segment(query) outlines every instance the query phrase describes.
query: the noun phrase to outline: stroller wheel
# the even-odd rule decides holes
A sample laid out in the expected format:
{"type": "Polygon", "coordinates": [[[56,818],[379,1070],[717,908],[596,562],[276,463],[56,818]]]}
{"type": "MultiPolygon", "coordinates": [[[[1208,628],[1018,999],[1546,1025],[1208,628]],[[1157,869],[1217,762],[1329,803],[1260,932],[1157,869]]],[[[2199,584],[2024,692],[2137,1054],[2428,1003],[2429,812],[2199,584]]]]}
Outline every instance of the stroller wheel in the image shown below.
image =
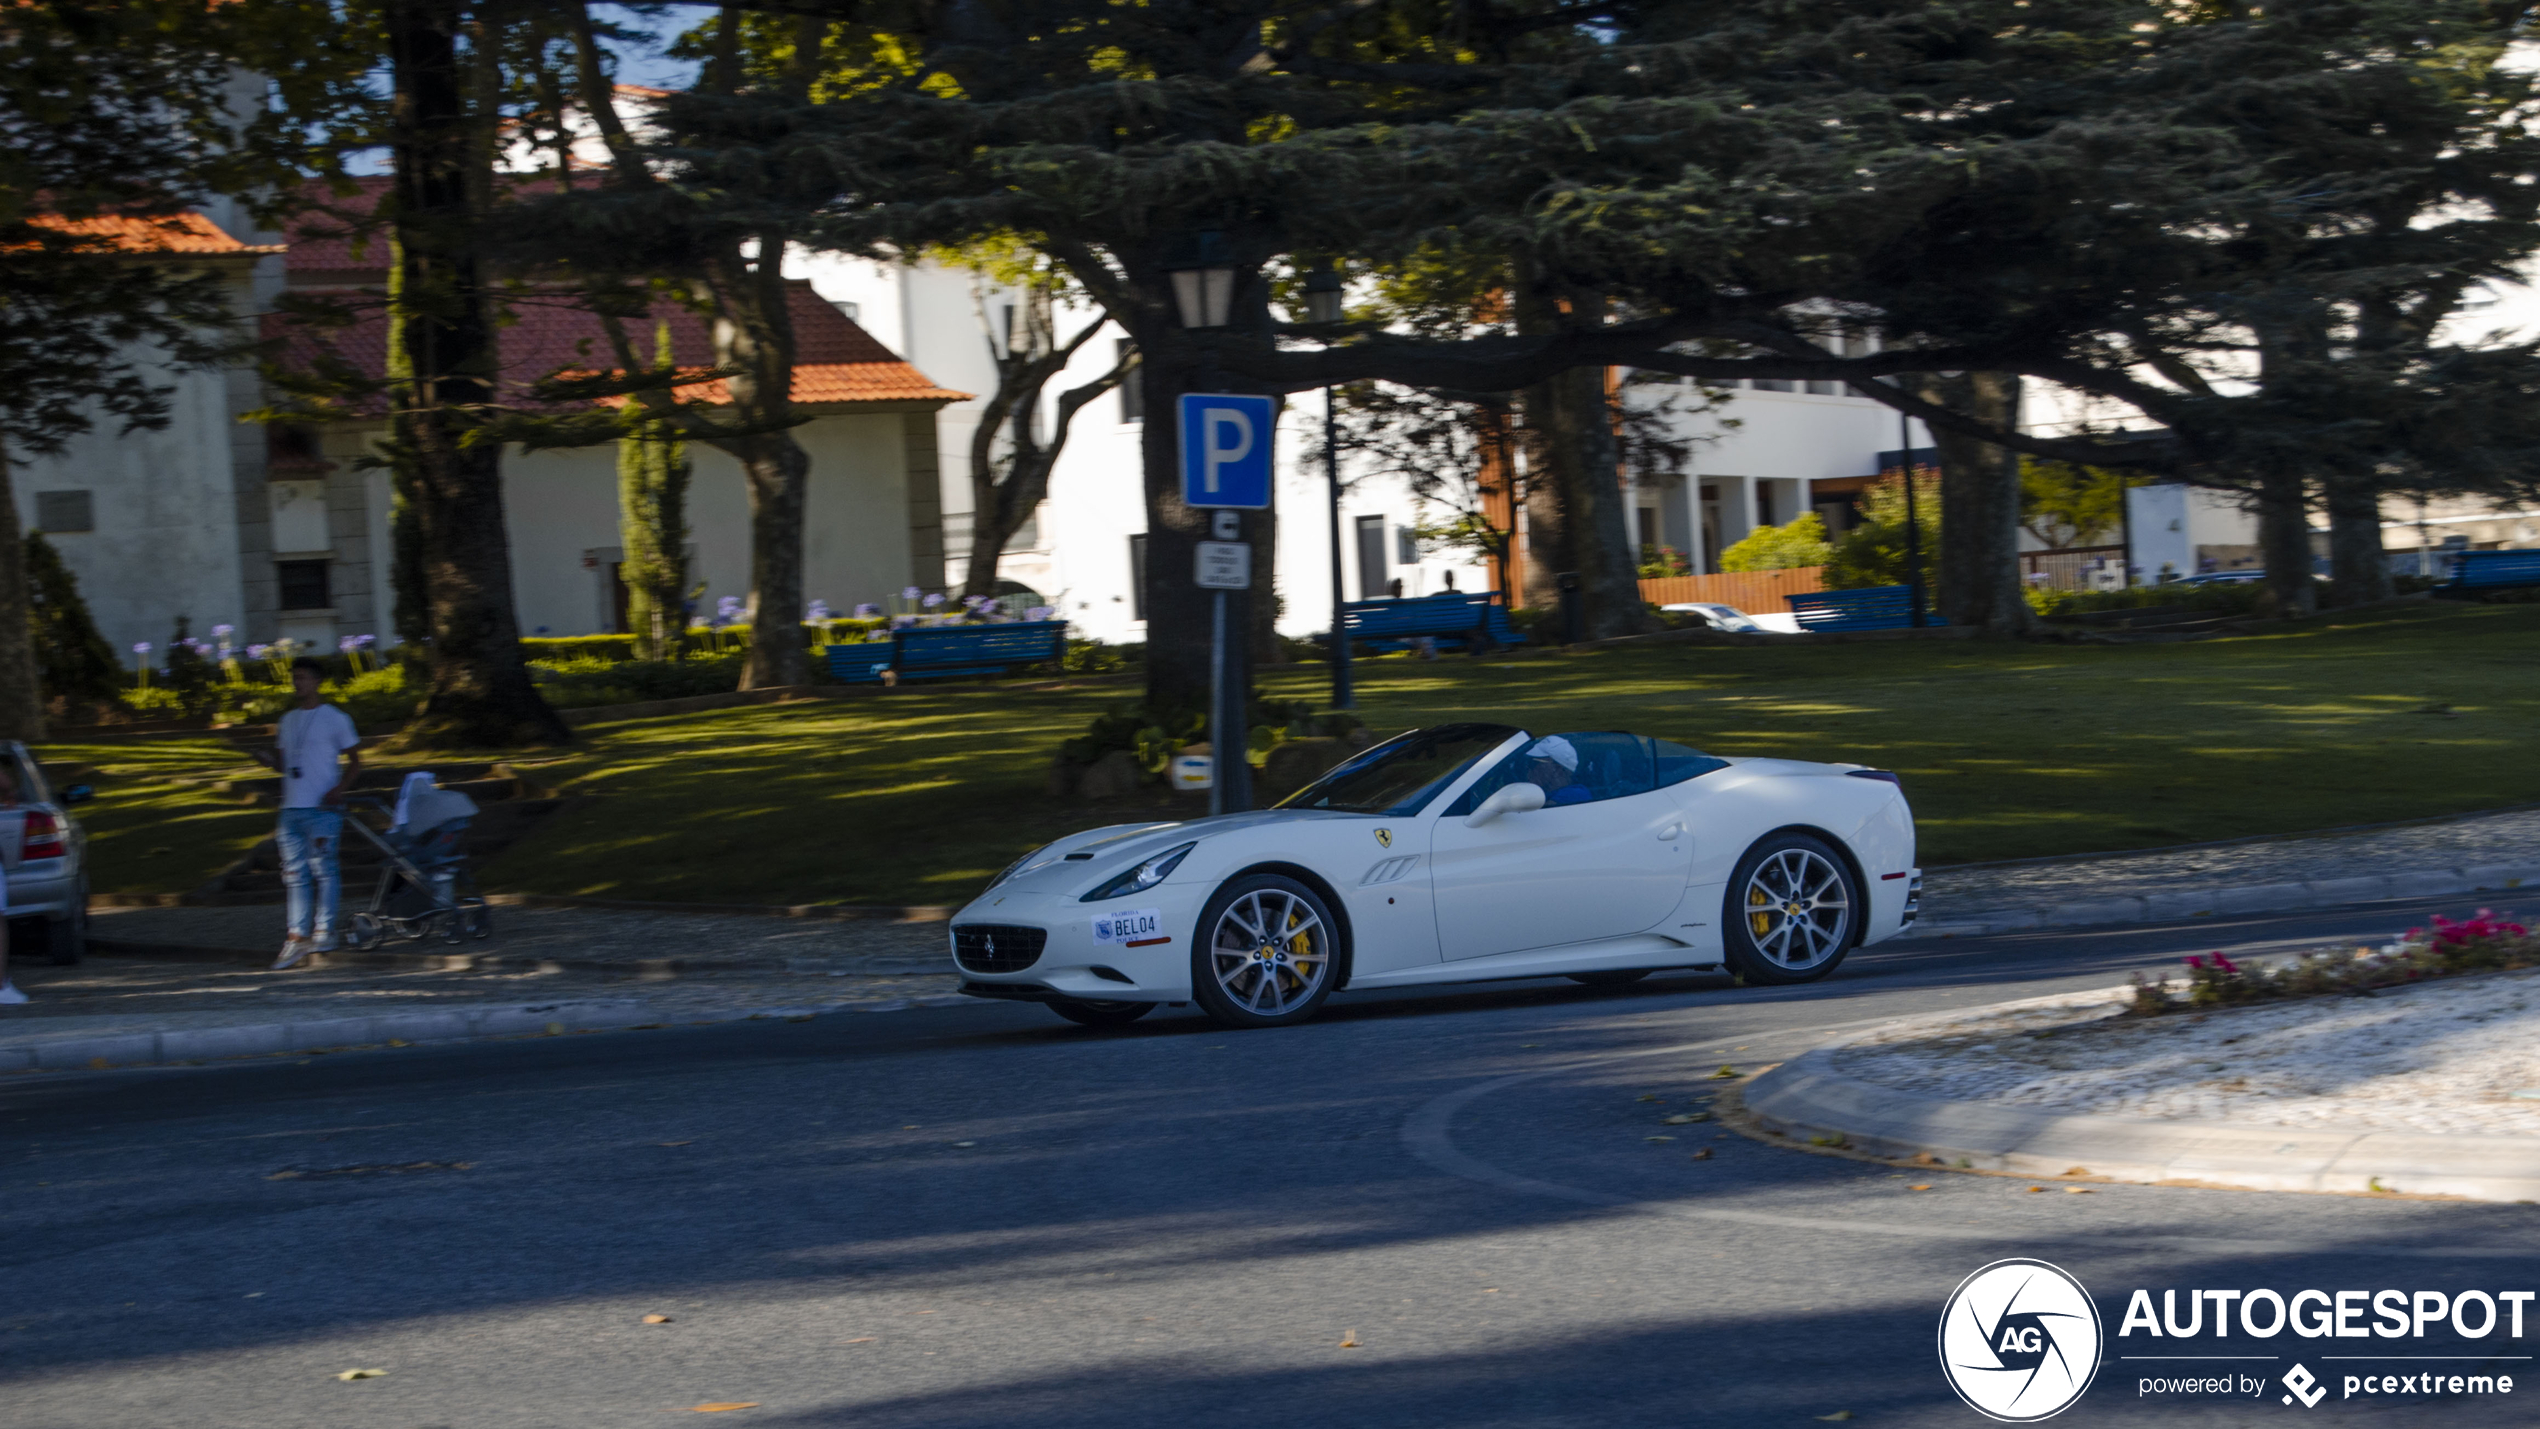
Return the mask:
{"type": "Polygon", "coordinates": [[[481,899],[465,899],[460,902],[459,923],[468,938],[481,941],[489,938],[492,930],[490,910],[481,899]]]}
{"type": "Polygon", "coordinates": [[[378,946],[383,939],[385,931],[379,919],[367,912],[357,912],[350,917],[347,940],[355,950],[366,951],[378,946]]]}

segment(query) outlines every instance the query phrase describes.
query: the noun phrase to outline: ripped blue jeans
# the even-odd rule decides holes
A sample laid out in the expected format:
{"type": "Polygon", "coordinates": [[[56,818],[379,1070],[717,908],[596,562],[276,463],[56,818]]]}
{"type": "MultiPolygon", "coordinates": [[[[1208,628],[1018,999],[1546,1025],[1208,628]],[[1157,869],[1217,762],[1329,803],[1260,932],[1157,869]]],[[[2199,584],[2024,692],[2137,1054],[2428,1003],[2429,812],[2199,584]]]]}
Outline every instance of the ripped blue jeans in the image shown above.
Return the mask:
{"type": "Polygon", "coordinates": [[[286,894],[287,937],[311,937],[314,913],[314,933],[321,937],[333,929],[340,898],[339,852],[343,813],[335,808],[307,807],[282,809],[276,839],[286,894]]]}

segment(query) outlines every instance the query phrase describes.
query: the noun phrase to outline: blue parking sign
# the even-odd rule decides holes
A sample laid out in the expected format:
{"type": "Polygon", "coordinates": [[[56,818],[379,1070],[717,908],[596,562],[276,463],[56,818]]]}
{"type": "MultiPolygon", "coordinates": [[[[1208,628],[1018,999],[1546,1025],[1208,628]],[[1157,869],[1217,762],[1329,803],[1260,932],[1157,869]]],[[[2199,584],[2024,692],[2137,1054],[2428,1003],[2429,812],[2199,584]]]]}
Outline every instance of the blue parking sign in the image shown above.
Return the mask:
{"type": "Polygon", "coordinates": [[[1277,406],[1272,398],[1254,395],[1185,393],[1178,400],[1184,501],[1191,507],[1266,509],[1271,505],[1273,439],[1277,406]]]}

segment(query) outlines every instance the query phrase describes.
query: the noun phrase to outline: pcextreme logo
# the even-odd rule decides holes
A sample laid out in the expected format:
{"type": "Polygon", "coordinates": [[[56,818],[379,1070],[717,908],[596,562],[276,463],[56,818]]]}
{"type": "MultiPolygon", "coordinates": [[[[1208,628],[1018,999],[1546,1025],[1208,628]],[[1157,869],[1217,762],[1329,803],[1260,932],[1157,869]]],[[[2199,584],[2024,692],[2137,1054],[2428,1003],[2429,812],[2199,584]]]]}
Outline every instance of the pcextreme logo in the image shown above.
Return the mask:
{"type": "Polygon", "coordinates": [[[2023,1423],[2048,1419],[2073,1405],[2087,1390],[2102,1360],[2102,1326],[2089,1294],[2074,1277],[2047,1261],[2017,1258],[1991,1262],[1965,1279],[1948,1299],[1939,1328],[1939,1355],[1951,1388],[1972,1408],[1997,1421],[2023,1423]]]}

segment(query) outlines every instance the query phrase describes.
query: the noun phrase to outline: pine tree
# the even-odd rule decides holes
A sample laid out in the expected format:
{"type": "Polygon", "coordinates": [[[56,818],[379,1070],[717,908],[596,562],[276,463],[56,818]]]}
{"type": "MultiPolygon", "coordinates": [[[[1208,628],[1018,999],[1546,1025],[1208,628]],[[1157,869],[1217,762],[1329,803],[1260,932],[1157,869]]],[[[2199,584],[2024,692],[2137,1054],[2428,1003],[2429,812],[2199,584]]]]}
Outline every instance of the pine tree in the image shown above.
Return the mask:
{"type": "Polygon", "coordinates": [[[80,592],[76,578],[41,531],[29,531],[23,543],[31,640],[41,677],[41,689],[48,698],[70,701],[103,702],[114,698],[121,684],[121,665],[113,649],[98,630],[80,592]]]}

